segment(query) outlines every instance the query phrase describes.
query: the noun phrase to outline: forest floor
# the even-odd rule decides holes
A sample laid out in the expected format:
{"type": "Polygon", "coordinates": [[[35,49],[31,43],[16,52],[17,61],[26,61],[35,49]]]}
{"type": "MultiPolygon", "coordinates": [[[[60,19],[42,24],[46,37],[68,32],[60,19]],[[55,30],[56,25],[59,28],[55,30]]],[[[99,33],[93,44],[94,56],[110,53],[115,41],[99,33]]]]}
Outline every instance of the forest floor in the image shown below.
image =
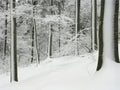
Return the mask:
{"type": "Polygon", "coordinates": [[[120,65],[116,63],[115,63],[111,60],[110,59],[108,63],[105,68],[104,66],[99,72],[96,72],[97,58],[97,52],[93,52],[95,53],[82,55],[78,57],[72,56],[60,57],[62,58],[47,59],[40,64],[39,66],[33,65],[30,66],[26,68],[19,68],[19,82],[15,83],[9,83],[9,74],[4,75],[0,75],[0,90],[120,90],[120,65]]]}

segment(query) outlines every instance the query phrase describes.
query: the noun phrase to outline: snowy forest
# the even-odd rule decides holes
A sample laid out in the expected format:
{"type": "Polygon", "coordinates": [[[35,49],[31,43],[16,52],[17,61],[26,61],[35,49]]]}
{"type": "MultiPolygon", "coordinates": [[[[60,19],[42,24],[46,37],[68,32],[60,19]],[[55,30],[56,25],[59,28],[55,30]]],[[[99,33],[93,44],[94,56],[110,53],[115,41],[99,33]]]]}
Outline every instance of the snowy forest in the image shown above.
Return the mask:
{"type": "Polygon", "coordinates": [[[120,36],[119,37],[120,32],[119,23],[120,20],[119,15],[120,12],[119,7],[119,0],[0,0],[0,90],[120,90],[120,66],[119,55],[120,46],[119,42],[120,36]]]}

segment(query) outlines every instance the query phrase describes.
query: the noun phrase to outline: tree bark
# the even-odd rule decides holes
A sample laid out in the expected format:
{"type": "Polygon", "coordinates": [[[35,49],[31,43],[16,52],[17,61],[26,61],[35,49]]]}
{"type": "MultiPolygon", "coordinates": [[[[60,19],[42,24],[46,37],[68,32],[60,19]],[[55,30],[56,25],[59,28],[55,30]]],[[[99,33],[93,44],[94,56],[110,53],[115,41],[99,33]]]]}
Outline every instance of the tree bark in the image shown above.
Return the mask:
{"type": "Polygon", "coordinates": [[[80,30],[80,0],[76,0],[76,45],[75,54],[76,56],[79,55],[78,40],[78,33],[80,30]]]}
{"type": "Polygon", "coordinates": [[[94,43],[95,46],[94,47],[96,51],[98,47],[96,46],[98,45],[97,42],[98,37],[97,39],[98,35],[97,24],[97,0],[94,0],[94,40],[95,38],[94,43]]]}
{"type": "Polygon", "coordinates": [[[99,33],[99,53],[98,60],[97,71],[101,69],[103,61],[103,25],[104,15],[105,1],[103,0],[101,0],[101,11],[100,20],[99,33]]]}
{"type": "Polygon", "coordinates": [[[10,63],[11,67],[10,65],[11,71],[10,70],[11,74],[11,79],[10,77],[11,81],[10,79],[11,82],[16,81],[17,82],[18,81],[18,77],[17,66],[17,37],[16,24],[16,18],[14,14],[15,14],[15,6],[16,0],[11,0],[11,62],[10,63]]]}
{"type": "Polygon", "coordinates": [[[118,22],[119,18],[119,0],[115,0],[115,6],[114,19],[114,51],[115,61],[118,62],[119,62],[119,57],[118,44],[118,39],[119,41],[118,37],[119,33],[118,35],[119,31],[118,33],[119,29],[119,22],[118,24],[119,20],[118,22]]]}

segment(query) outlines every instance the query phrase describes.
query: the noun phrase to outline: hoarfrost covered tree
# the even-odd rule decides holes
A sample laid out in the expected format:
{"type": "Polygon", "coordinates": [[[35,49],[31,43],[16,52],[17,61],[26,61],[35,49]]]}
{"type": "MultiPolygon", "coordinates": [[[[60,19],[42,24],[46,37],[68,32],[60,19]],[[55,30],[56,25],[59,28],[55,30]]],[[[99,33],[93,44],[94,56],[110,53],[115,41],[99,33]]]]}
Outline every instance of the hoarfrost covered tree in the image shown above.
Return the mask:
{"type": "Polygon", "coordinates": [[[11,0],[10,4],[11,2],[11,60],[10,64],[11,72],[10,70],[11,74],[11,79],[10,77],[11,81],[10,79],[11,82],[16,81],[18,81],[18,77],[17,66],[17,36],[16,27],[16,23],[15,10],[16,4],[16,0],[11,0]]]}
{"type": "MultiPolygon", "coordinates": [[[[16,18],[16,22],[17,34],[17,45],[17,52],[18,60],[17,60],[20,67],[23,66],[27,66],[31,64],[31,61],[36,63],[37,59],[41,60],[41,61],[46,59],[48,55],[51,51],[51,56],[54,57],[73,55],[74,55],[75,51],[75,37],[76,38],[75,34],[76,28],[75,30],[76,20],[75,22],[76,17],[75,12],[77,11],[75,7],[76,7],[75,2],[76,0],[17,0],[15,13],[15,17],[14,17],[14,13],[12,14],[14,18],[16,18]],[[51,42],[50,47],[48,45],[49,39],[51,42]],[[49,35],[53,35],[52,36],[51,38],[49,38],[49,35]],[[32,1],[35,1],[33,6],[32,1]],[[48,34],[49,30],[52,31],[48,34]],[[50,51],[48,54],[48,50],[50,50],[50,51]],[[33,51],[33,54],[30,53],[33,51]]],[[[91,3],[86,0],[81,0],[81,8],[80,19],[77,19],[79,24],[78,23],[78,27],[82,30],[78,32],[77,41],[79,50],[76,49],[81,54],[88,52],[89,52],[90,46],[90,14],[90,4],[91,3]],[[80,22],[81,19],[81,24],[80,22]]],[[[1,0],[3,1],[0,6],[0,21],[1,19],[0,28],[0,32],[2,36],[0,36],[0,55],[3,56],[4,50],[5,41],[4,32],[6,28],[5,27],[5,18],[6,12],[5,7],[6,5],[5,0],[1,0]]],[[[0,68],[0,69],[3,68],[1,72],[3,73],[3,71],[5,72],[9,70],[9,57],[10,39],[10,19],[9,10],[10,8],[8,4],[7,16],[8,14],[7,21],[7,51],[6,60],[3,60],[1,57],[0,68]],[[2,63],[5,61],[5,64],[2,63]]],[[[16,46],[14,50],[15,52],[16,50],[16,46]]],[[[77,9],[80,8],[79,6],[77,9]]]]}
{"type": "Polygon", "coordinates": [[[116,62],[119,62],[118,47],[118,22],[119,6],[119,0],[101,0],[101,15],[99,33],[99,56],[98,60],[97,71],[101,69],[103,67],[101,66],[106,66],[108,64],[109,60],[112,60],[116,62]]]}

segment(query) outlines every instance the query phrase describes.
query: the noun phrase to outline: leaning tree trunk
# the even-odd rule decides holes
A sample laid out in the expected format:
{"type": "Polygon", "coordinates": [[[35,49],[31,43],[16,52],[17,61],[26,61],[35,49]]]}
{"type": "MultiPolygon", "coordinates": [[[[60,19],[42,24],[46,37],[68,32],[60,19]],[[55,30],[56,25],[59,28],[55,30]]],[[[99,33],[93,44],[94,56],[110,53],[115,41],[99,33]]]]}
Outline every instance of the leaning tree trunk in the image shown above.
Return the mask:
{"type": "Polygon", "coordinates": [[[108,60],[112,60],[116,62],[119,62],[118,47],[118,22],[119,6],[119,0],[102,0],[101,3],[101,20],[99,34],[99,55],[98,62],[97,71],[100,70],[103,65],[106,66],[104,65],[108,64],[108,60]]]}
{"type": "Polygon", "coordinates": [[[11,82],[16,81],[18,81],[18,77],[17,68],[17,37],[16,24],[16,17],[14,16],[15,12],[15,6],[16,0],[11,0],[11,57],[10,68],[11,72],[10,70],[11,74],[11,79],[10,77],[11,81],[10,79],[11,82]]]}

